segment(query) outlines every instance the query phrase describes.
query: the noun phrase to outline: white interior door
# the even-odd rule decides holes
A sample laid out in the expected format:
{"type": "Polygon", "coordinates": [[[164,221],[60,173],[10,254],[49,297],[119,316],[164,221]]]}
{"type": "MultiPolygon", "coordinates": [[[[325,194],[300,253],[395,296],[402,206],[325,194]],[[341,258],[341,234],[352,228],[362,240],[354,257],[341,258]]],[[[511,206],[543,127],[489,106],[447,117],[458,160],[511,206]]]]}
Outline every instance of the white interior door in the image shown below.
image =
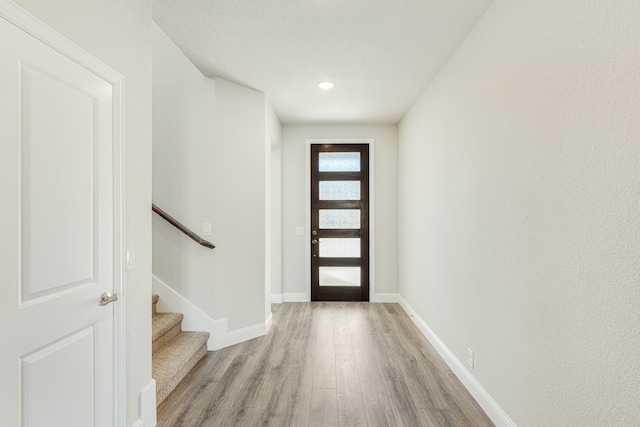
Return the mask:
{"type": "Polygon", "coordinates": [[[101,293],[114,290],[119,268],[114,242],[118,212],[115,169],[113,85],[4,19],[0,16],[0,288],[0,426],[64,427],[113,426],[115,420],[114,407],[114,304],[98,306],[101,293]]]}

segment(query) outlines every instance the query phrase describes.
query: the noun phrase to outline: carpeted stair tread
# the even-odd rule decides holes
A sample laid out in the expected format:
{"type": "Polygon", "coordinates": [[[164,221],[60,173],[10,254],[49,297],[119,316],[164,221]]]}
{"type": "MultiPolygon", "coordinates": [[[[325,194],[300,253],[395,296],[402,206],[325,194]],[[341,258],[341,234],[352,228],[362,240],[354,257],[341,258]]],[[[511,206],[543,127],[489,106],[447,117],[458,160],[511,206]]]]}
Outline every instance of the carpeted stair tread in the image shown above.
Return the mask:
{"type": "Polygon", "coordinates": [[[188,373],[202,357],[206,354],[207,348],[208,332],[192,332],[182,331],[176,337],[153,353],[152,375],[156,382],[156,403],[160,404],[166,397],[188,373]]]}
{"type": "Polygon", "coordinates": [[[152,317],[152,335],[153,351],[157,350],[166,344],[181,332],[181,323],[183,319],[183,313],[162,313],[156,312],[152,317]]]}

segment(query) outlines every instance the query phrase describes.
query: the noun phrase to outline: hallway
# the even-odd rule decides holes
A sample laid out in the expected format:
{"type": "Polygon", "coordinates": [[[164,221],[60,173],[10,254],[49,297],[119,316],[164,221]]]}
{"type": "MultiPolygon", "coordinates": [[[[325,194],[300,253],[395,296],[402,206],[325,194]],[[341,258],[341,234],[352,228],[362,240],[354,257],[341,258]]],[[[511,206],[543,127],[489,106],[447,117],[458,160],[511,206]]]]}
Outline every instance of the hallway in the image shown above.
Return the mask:
{"type": "Polygon", "coordinates": [[[342,303],[284,303],[273,306],[273,325],[267,336],[207,354],[204,358],[158,409],[158,427],[189,426],[253,426],[262,425],[285,426],[493,426],[491,422],[430,345],[398,304],[342,303]]]}

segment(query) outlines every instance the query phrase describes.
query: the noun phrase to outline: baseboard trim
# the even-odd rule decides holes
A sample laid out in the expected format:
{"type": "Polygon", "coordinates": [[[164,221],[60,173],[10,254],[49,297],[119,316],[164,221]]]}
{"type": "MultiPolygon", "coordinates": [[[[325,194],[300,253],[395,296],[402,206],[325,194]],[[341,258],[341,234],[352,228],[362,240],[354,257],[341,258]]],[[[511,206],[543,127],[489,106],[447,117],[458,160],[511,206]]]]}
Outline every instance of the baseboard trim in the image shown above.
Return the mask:
{"type": "MultiPolygon", "coordinates": [[[[277,304],[285,302],[309,302],[310,300],[309,296],[305,293],[285,293],[281,294],[271,294],[271,304],[277,304]]],[[[370,302],[377,303],[397,303],[399,295],[394,293],[375,293],[370,298],[370,302]]]]}
{"type": "Polygon", "coordinates": [[[156,276],[152,274],[152,289],[154,293],[159,295],[158,307],[159,311],[167,311],[183,313],[184,317],[182,324],[183,330],[190,331],[206,331],[210,333],[210,337],[207,344],[208,351],[213,351],[225,347],[224,342],[224,338],[227,333],[227,319],[214,320],[156,276]]]}
{"type": "Polygon", "coordinates": [[[232,331],[227,334],[227,346],[229,346],[244,342],[252,339],[266,335],[271,325],[272,319],[272,315],[270,315],[267,320],[263,323],[257,324],[236,330],[232,331]]]}
{"type": "Polygon", "coordinates": [[[268,318],[267,316],[267,320],[265,322],[265,334],[269,332],[273,323],[273,314],[274,313],[270,312],[268,318]]]}
{"type": "Polygon", "coordinates": [[[156,400],[156,383],[153,378],[150,383],[142,390],[140,396],[141,414],[141,418],[138,422],[142,421],[141,427],[154,427],[157,423],[156,400]]]}
{"type": "Polygon", "coordinates": [[[375,303],[398,303],[399,299],[399,295],[394,293],[377,293],[370,296],[370,302],[375,303]]]}
{"type": "Polygon", "coordinates": [[[282,302],[309,302],[310,300],[310,296],[306,293],[283,293],[282,296],[282,302]]]}
{"type": "Polygon", "coordinates": [[[433,345],[452,371],[458,378],[497,427],[518,427],[515,423],[482,386],[465,366],[453,353],[417,313],[413,309],[407,301],[400,295],[398,295],[398,301],[404,310],[431,344],[433,345]]]}
{"type": "Polygon", "coordinates": [[[192,303],[179,294],[163,281],[154,275],[152,275],[152,285],[153,293],[157,294],[161,297],[157,303],[159,311],[166,311],[184,313],[184,318],[182,324],[183,330],[192,331],[206,331],[210,333],[210,337],[207,344],[207,350],[212,351],[217,350],[252,339],[265,335],[269,330],[272,324],[272,314],[270,313],[265,322],[236,330],[232,331],[228,331],[228,321],[226,318],[218,320],[214,320],[192,303]]]}

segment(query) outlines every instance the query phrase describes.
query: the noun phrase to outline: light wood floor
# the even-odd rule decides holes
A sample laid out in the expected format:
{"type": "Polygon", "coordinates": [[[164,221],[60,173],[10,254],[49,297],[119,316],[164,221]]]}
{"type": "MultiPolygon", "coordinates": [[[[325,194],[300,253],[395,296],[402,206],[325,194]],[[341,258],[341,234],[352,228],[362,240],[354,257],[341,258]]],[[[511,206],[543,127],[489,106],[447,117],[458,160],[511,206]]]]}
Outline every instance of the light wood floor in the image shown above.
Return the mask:
{"type": "Polygon", "coordinates": [[[311,426],[494,426],[491,422],[411,321],[398,304],[340,303],[284,303],[273,306],[273,325],[267,336],[207,354],[203,359],[158,409],[158,426],[292,426],[296,427],[311,426]]]}

